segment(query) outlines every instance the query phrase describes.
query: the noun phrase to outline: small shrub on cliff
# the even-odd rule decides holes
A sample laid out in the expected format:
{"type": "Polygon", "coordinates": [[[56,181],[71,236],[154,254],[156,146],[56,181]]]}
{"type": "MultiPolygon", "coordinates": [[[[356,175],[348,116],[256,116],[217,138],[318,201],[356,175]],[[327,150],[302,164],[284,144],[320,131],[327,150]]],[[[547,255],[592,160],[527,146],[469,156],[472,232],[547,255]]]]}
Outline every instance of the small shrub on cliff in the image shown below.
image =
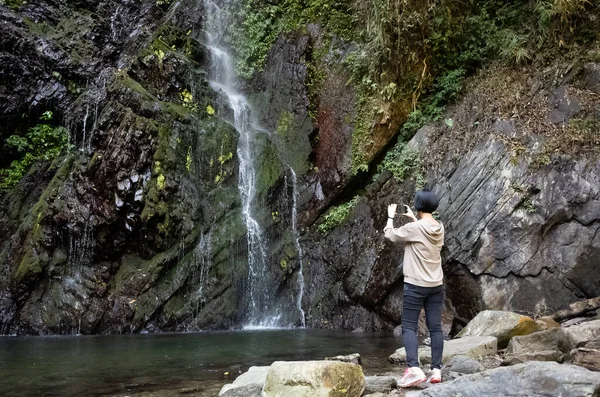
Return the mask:
{"type": "Polygon", "coordinates": [[[600,143],[600,120],[589,117],[587,118],[577,118],[571,119],[568,125],[569,138],[575,142],[581,142],[581,144],[592,147],[597,147],[600,143]]]}
{"type": "Polygon", "coordinates": [[[532,58],[531,54],[527,47],[530,40],[528,35],[524,34],[519,34],[510,29],[506,29],[501,32],[502,37],[501,41],[502,45],[500,47],[499,53],[502,58],[508,61],[518,65],[525,63],[532,58]]]}
{"type": "Polygon", "coordinates": [[[58,156],[64,149],[69,148],[69,138],[68,131],[62,127],[54,127],[46,122],[51,120],[53,115],[51,111],[47,111],[39,118],[42,122],[29,129],[25,136],[15,135],[10,136],[6,141],[7,146],[21,154],[19,159],[12,161],[9,168],[0,170],[0,189],[6,189],[11,187],[18,183],[36,161],[45,161],[52,160],[58,156]]]}
{"type": "Polygon", "coordinates": [[[323,233],[327,232],[338,226],[346,219],[349,214],[356,206],[360,196],[356,196],[346,203],[332,208],[325,216],[323,222],[318,226],[318,230],[323,233]]]}
{"type": "Polygon", "coordinates": [[[414,179],[417,188],[421,188],[425,182],[424,178],[421,172],[421,164],[420,155],[417,150],[407,146],[403,143],[399,143],[391,150],[387,153],[383,161],[379,166],[379,171],[389,170],[397,181],[403,181],[409,179],[414,179]]]}
{"type": "Polygon", "coordinates": [[[536,3],[536,10],[539,16],[540,27],[546,30],[556,28],[555,23],[559,24],[558,28],[563,30],[571,25],[571,24],[575,18],[582,15],[586,7],[593,3],[589,0],[538,0],[536,3]]]}

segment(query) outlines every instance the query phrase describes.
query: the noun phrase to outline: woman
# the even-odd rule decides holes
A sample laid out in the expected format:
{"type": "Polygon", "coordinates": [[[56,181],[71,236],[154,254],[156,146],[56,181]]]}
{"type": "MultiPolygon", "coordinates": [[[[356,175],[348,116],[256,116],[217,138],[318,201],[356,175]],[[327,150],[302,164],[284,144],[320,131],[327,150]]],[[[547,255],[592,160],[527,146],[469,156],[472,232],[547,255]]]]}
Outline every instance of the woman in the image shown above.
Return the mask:
{"type": "Polygon", "coordinates": [[[411,222],[399,228],[394,228],[393,221],[396,210],[396,203],[388,206],[388,220],[384,232],[387,240],[405,242],[403,267],[404,279],[404,298],[402,312],[402,330],[408,366],[400,383],[400,387],[409,387],[424,382],[427,378],[419,366],[418,359],[418,344],[417,335],[418,321],[421,309],[424,305],[427,325],[431,338],[432,360],[429,383],[441,383],[441,371],[443,347],[443,335],[441,325],[441,312],[444,298],[443,277],[440,252],[444,242],[444,228],[442,224],[433,218],[432,213],[437,209],[439,201],[435,194],[427,189],[416,192],[414,205],[417,212],[418,220],[409,207],[405,205],[407,212],[401,215],[410,218],[411,222]]]}

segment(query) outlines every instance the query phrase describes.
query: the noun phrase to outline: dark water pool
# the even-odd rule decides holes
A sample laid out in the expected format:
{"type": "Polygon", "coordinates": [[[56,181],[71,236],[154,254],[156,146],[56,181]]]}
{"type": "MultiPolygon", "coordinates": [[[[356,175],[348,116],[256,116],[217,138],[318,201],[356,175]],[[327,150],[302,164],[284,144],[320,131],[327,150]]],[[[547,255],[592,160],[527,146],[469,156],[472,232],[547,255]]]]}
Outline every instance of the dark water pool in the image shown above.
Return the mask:
{"type": "Polygon", "coordinates": [[[387,334],[356,334],[340,331],[306,330],[265,330],[210,333],[59,337],[0,337],[0,397],[33,396],[71,397],[78,396],[166,397],[177,396],[216,396],[223,384],[231,382],[237,375],[253,365],[267,365],[277,360],[312,360],[340,354],[360,353],[363,360],[363,369],[367,375],[395,370],[385,359],[400,345],[401,340],[387,334]]]}

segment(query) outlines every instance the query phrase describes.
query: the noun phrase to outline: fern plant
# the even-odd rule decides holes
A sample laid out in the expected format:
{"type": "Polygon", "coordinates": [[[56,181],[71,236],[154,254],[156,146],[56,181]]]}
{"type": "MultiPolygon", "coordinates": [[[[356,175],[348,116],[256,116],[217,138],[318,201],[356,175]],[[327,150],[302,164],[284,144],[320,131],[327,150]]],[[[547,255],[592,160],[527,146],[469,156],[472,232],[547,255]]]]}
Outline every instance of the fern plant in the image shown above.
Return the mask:
{"type": "Polygon", "coordinates": [[[52,111],[47,111],[39,118],[42,122],[30,128],[24,136],[16,135],[11,135],[6,141],[6,146],[21,154],[21,157],[11,162],[9,168],[0,170],[0,189],[7,189],[17,184],[28,171],[35,162],[52,160],[61,154],[65,149],[70,149],[69,136],[68,131],[62,127],[55,127],[47,123],[54,117],[52,111]]]}

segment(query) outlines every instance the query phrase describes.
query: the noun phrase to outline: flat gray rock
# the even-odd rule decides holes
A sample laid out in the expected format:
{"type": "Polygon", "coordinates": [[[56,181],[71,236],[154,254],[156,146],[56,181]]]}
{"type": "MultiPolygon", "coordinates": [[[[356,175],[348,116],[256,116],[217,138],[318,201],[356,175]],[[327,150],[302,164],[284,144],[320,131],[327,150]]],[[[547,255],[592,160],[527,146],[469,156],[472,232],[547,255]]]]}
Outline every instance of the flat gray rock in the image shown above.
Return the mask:
{"type": "Polygon", "coordinates": [[[564,353],[557,350],[541,350],[543,351],[531,352],[525,352],[513,354],[505,354],[503,361],[503,365],[512,365],[525,363],[531,361],[545,361],[564,362],[564,353]]]}
{"type": "Polygon", "coordinates": [[[390,376],[369,376],[365,378],[366,382],[364,394],[383,393],[388,393],[397,386],[397,382],[395,378],[390,376]]]}
{"type": "Polygon", "coordinates": [[[452,358],[446,365],[450,371],[459,373],[464,374],[470,374],[482,371],[484,367],[478,361],[473,358],[466,356],[460,355],[452,358]]]}
{"type": "Polygon", "coordinates": [[[438,386],[426,389],[420,393],[422,397],[479,397],[483,396],[490,397],[520,396],[525,397],[569,397],[596,396],[600,391],[600,374],[574,365],[551,362],[529,362],[529,363],[497,368],[475,374],[462,376],[451,382],[443,383],[438,386]]]}

